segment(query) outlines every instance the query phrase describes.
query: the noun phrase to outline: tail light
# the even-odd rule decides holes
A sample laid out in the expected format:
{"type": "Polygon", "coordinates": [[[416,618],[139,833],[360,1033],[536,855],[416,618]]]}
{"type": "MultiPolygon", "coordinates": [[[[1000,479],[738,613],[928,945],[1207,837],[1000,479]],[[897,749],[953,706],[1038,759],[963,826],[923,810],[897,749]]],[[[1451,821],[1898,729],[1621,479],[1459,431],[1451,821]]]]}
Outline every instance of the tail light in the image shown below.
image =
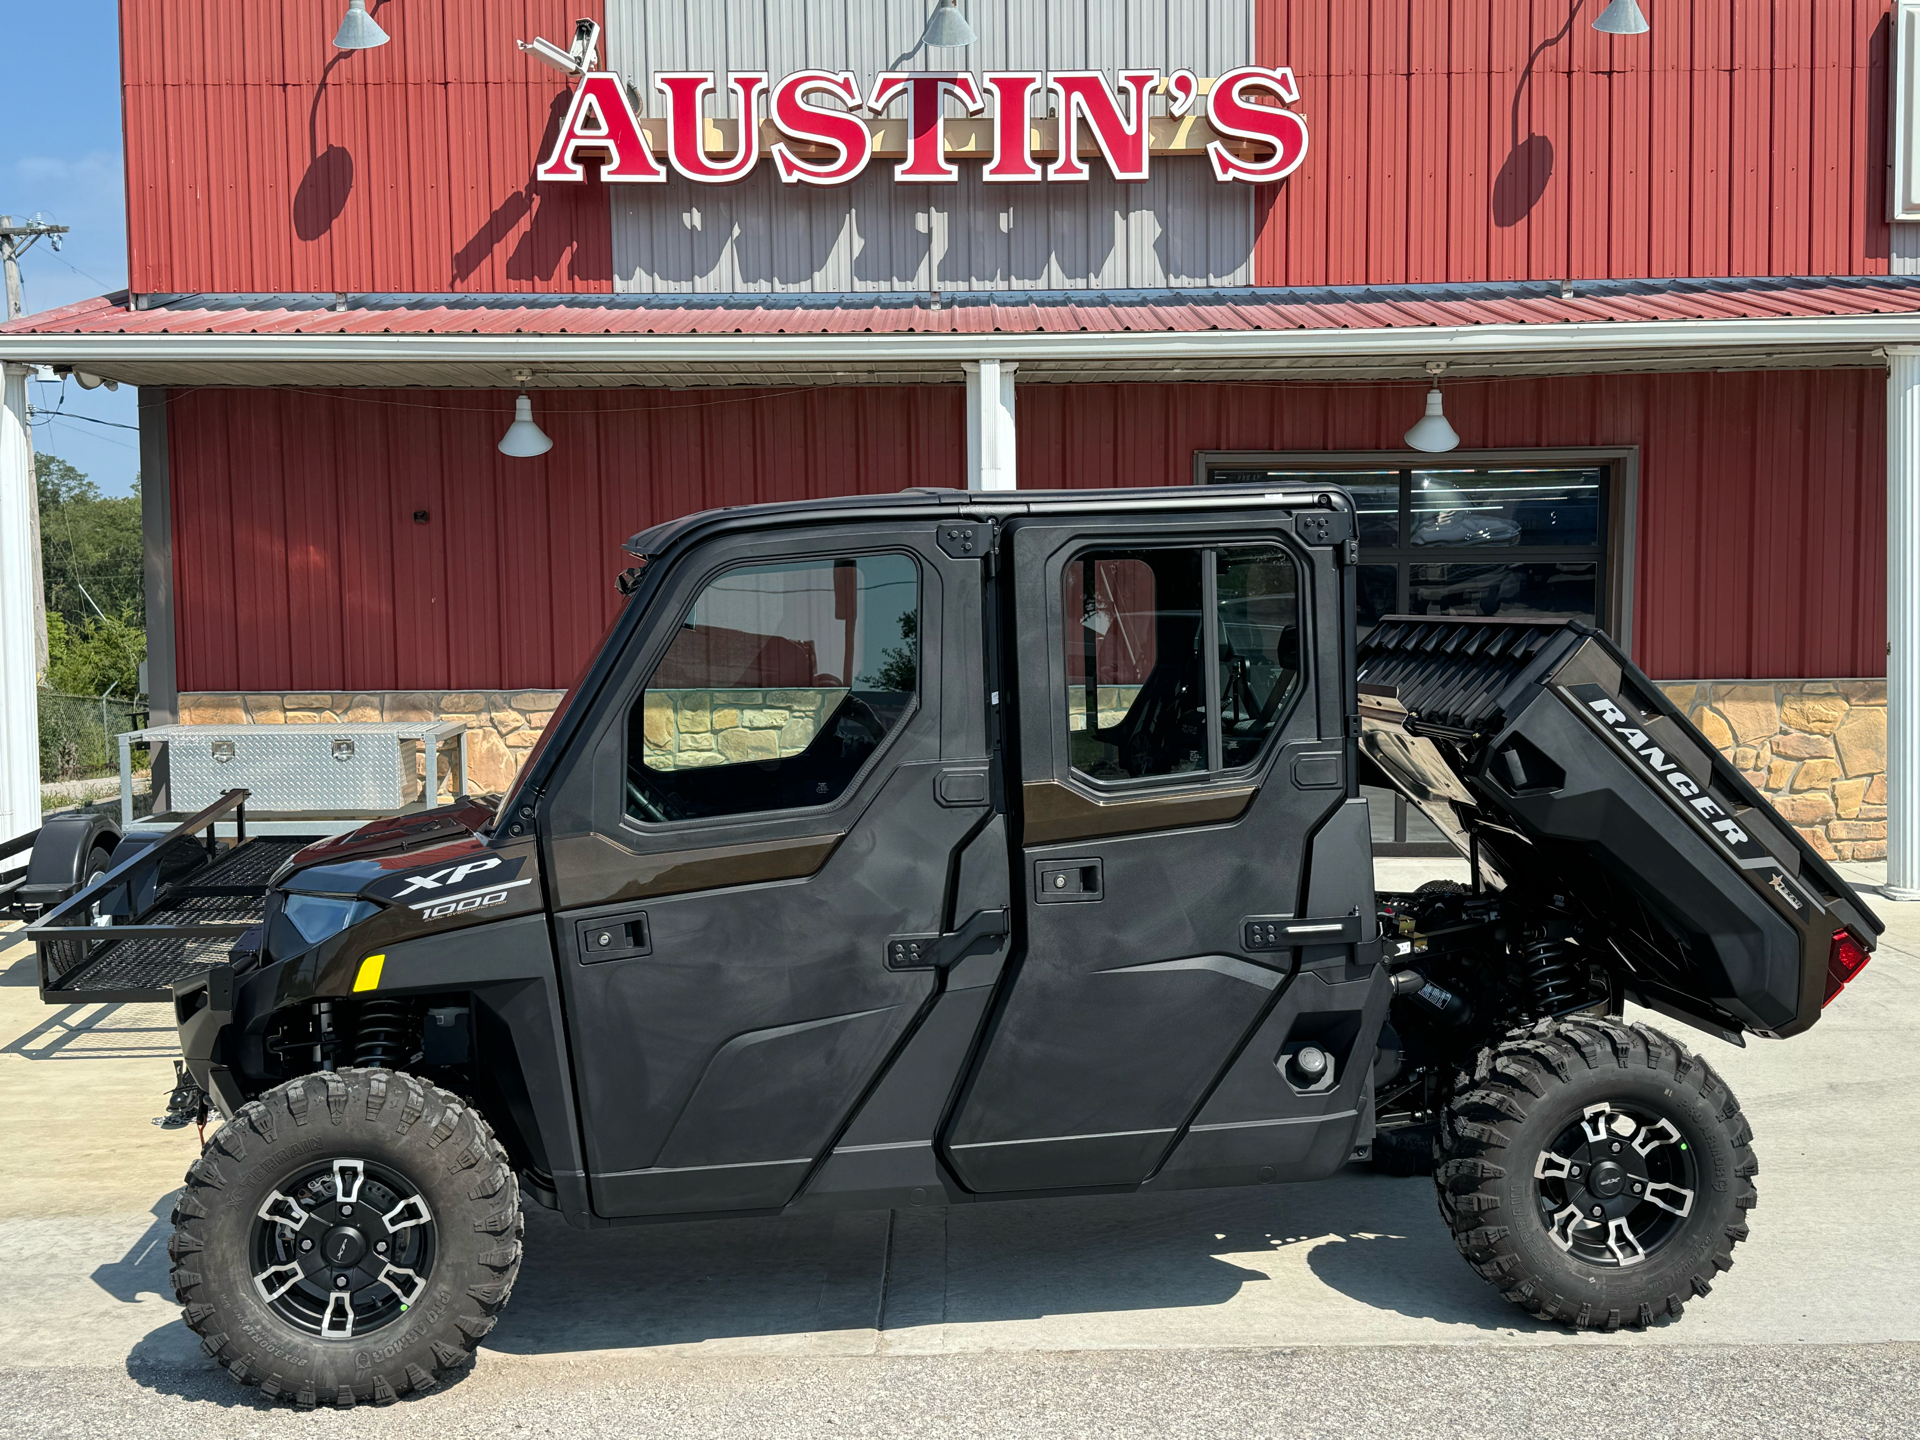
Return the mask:
{"type": "Polygon", "coordinates": [[[1871,953],[1846,929],[1836,931],[1833,935],[1827,974],[1827,984],[1823,1005],[1824,1009],[1866,965],[1871,953]]]}

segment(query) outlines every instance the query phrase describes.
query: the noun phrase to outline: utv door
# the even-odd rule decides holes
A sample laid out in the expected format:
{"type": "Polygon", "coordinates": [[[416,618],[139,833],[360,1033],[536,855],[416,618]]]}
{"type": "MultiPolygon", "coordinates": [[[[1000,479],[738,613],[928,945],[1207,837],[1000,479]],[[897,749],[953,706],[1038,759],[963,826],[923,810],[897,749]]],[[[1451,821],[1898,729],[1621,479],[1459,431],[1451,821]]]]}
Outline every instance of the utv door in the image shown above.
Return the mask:
{"type": "Polygon", "coordinates": [[[987,817],[986,703],[981,680],[980,561],[943,555],[934,524],[841,526],[716,539],[675,562],[635,633],[578,759],[556,785],[551,876],[593,1205],[608,1216],[770,1208],[787,1203],[932,997],[935,973],[913,966],[912,938],[934,938],[949,927],[947,885],[956,852],[987,817]]]}
{"type": "Polygon", "coordinates": [[[972,1191],[988,1192],[1138,1184],[1155,1169],[1288,979],[1290,949],[1257,950],[1249,928],[1303,916],[1303,858],[1310,835],[1345,798],[1339,574],[1327,548],[1311,553],[1279,511],[1193,521],[1177,532],[1164,520],[1074,524],[1041,518],[1010,524],[1016,759],[1020,788],[1018,892],[1024,915],[1024,953],[945,1140],[949,1166],[972,1191]]]}

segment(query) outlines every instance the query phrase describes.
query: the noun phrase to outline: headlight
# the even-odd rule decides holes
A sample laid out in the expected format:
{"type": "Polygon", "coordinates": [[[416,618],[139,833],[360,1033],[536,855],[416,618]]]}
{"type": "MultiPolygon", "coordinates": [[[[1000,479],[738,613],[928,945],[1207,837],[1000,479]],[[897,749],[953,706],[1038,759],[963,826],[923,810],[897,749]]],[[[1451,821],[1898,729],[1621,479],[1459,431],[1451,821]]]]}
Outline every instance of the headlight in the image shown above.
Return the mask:
{"type": "Polygon", "coordinates": [[[287,893],[283,903],[283,914],[309,945],[317,944],[376,912],[379,908],[374,902],[292,893],[287,893]]]}

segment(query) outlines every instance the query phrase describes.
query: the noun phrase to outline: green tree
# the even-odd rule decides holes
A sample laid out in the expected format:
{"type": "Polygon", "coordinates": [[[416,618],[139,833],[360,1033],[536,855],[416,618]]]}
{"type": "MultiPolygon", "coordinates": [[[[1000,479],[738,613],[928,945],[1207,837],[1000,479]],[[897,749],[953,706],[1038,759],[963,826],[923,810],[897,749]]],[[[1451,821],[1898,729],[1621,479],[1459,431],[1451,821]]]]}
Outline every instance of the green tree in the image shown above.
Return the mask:
{"type": "Polygon", "coordinates": [[[145,632],[126,617],[103,620],[96,617],[74,627],[63,614],[49,610],[49,665],[45,682],[48,689],[67,695],[87,697],[108,695],[130,702],[138,693],[138,668],[146,653],[145,632]]]}
{"type": "Polygon", "coordinates": [[[61,616],[77,632],[100,620],[144,631],[144,563],[138,478],[131,497],[104,497],[85,473],[56,456],[45,454],[35,457],[42,539],[42,560],[49,617],[61,616]]]}

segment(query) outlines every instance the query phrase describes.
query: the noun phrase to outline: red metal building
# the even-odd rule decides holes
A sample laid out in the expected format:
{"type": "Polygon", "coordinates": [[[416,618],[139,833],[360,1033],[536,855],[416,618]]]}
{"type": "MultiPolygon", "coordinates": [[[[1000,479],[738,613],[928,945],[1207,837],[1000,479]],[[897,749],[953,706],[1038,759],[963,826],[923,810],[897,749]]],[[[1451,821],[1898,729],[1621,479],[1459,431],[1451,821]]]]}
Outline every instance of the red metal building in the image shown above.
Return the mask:
{"type": "Polygon", "coordinates": [[[926,13],[917,0],[809,0],[730,28],[693,0],[388,0],[370,6],[390,43],[335,51],[336,0],[122,7],[131,290],[0,330],[6,360],[63,365],[141,386],[156,717],[469,716],[484,780],[502,784],[613,614],[621,537],[700,507],[932,484],[987,488],[1175,484],[1277,470],[1347,475],[1412,527],[1369,541],[1375,608],[1570,609],[1612,629],[1820,846],[1847,860],[1913,847],[1914,447],[1917,222],[1912,81],[1892,59],[1917,7],[1903,0],[1724,0],[1652,7],[1646,35],[1598,33],[1599,0],[1247,0],[1240,8],[1184,0],[1049,26],[1017,5],[974,0],[975,47],[911,61],[961,78],[864,108],[926,13]],[[853,98],[809,103],[861,113],[872,157],[836,184],[782,183],[783,167],[826,166],[824,142],[759,115],[743,160],[739,73],[766,72],[769,90],[807,68],[849,74],[853,98]],[[1472,584],[1420,547],[1424,493],[1504,503],[1533,489],[1588,508],[1581,535],[1489,542],[1472,584]],[[569,37],[583,12],[602,28],[579,76],[537,65],[514,42],[569,37]],[[1404,441],[1437,370],[1459,450],[1424,454],[1404,441]],[[532,460],[494,449],[523,390],[554,449],[532,460]],[[1081,69],[1117,98],[1106,126],[1052,81],[1081,69]],[[705,111],[675,107],[654,74],[712,71],[705,111]],[[982,169],[1022,150],[1038,183],[997,185],[982,169]],[[1140,180],[1119,180],[1127,125],[1147,131],[1140,180]],[[535,174],[571,144],[588,163],[578,183],[535,174]],[[895,167],[941,163],[952,180],[902,182],[895,167]],[[1530,578],[1556,565],[1557,601],[1530,578]]]}

